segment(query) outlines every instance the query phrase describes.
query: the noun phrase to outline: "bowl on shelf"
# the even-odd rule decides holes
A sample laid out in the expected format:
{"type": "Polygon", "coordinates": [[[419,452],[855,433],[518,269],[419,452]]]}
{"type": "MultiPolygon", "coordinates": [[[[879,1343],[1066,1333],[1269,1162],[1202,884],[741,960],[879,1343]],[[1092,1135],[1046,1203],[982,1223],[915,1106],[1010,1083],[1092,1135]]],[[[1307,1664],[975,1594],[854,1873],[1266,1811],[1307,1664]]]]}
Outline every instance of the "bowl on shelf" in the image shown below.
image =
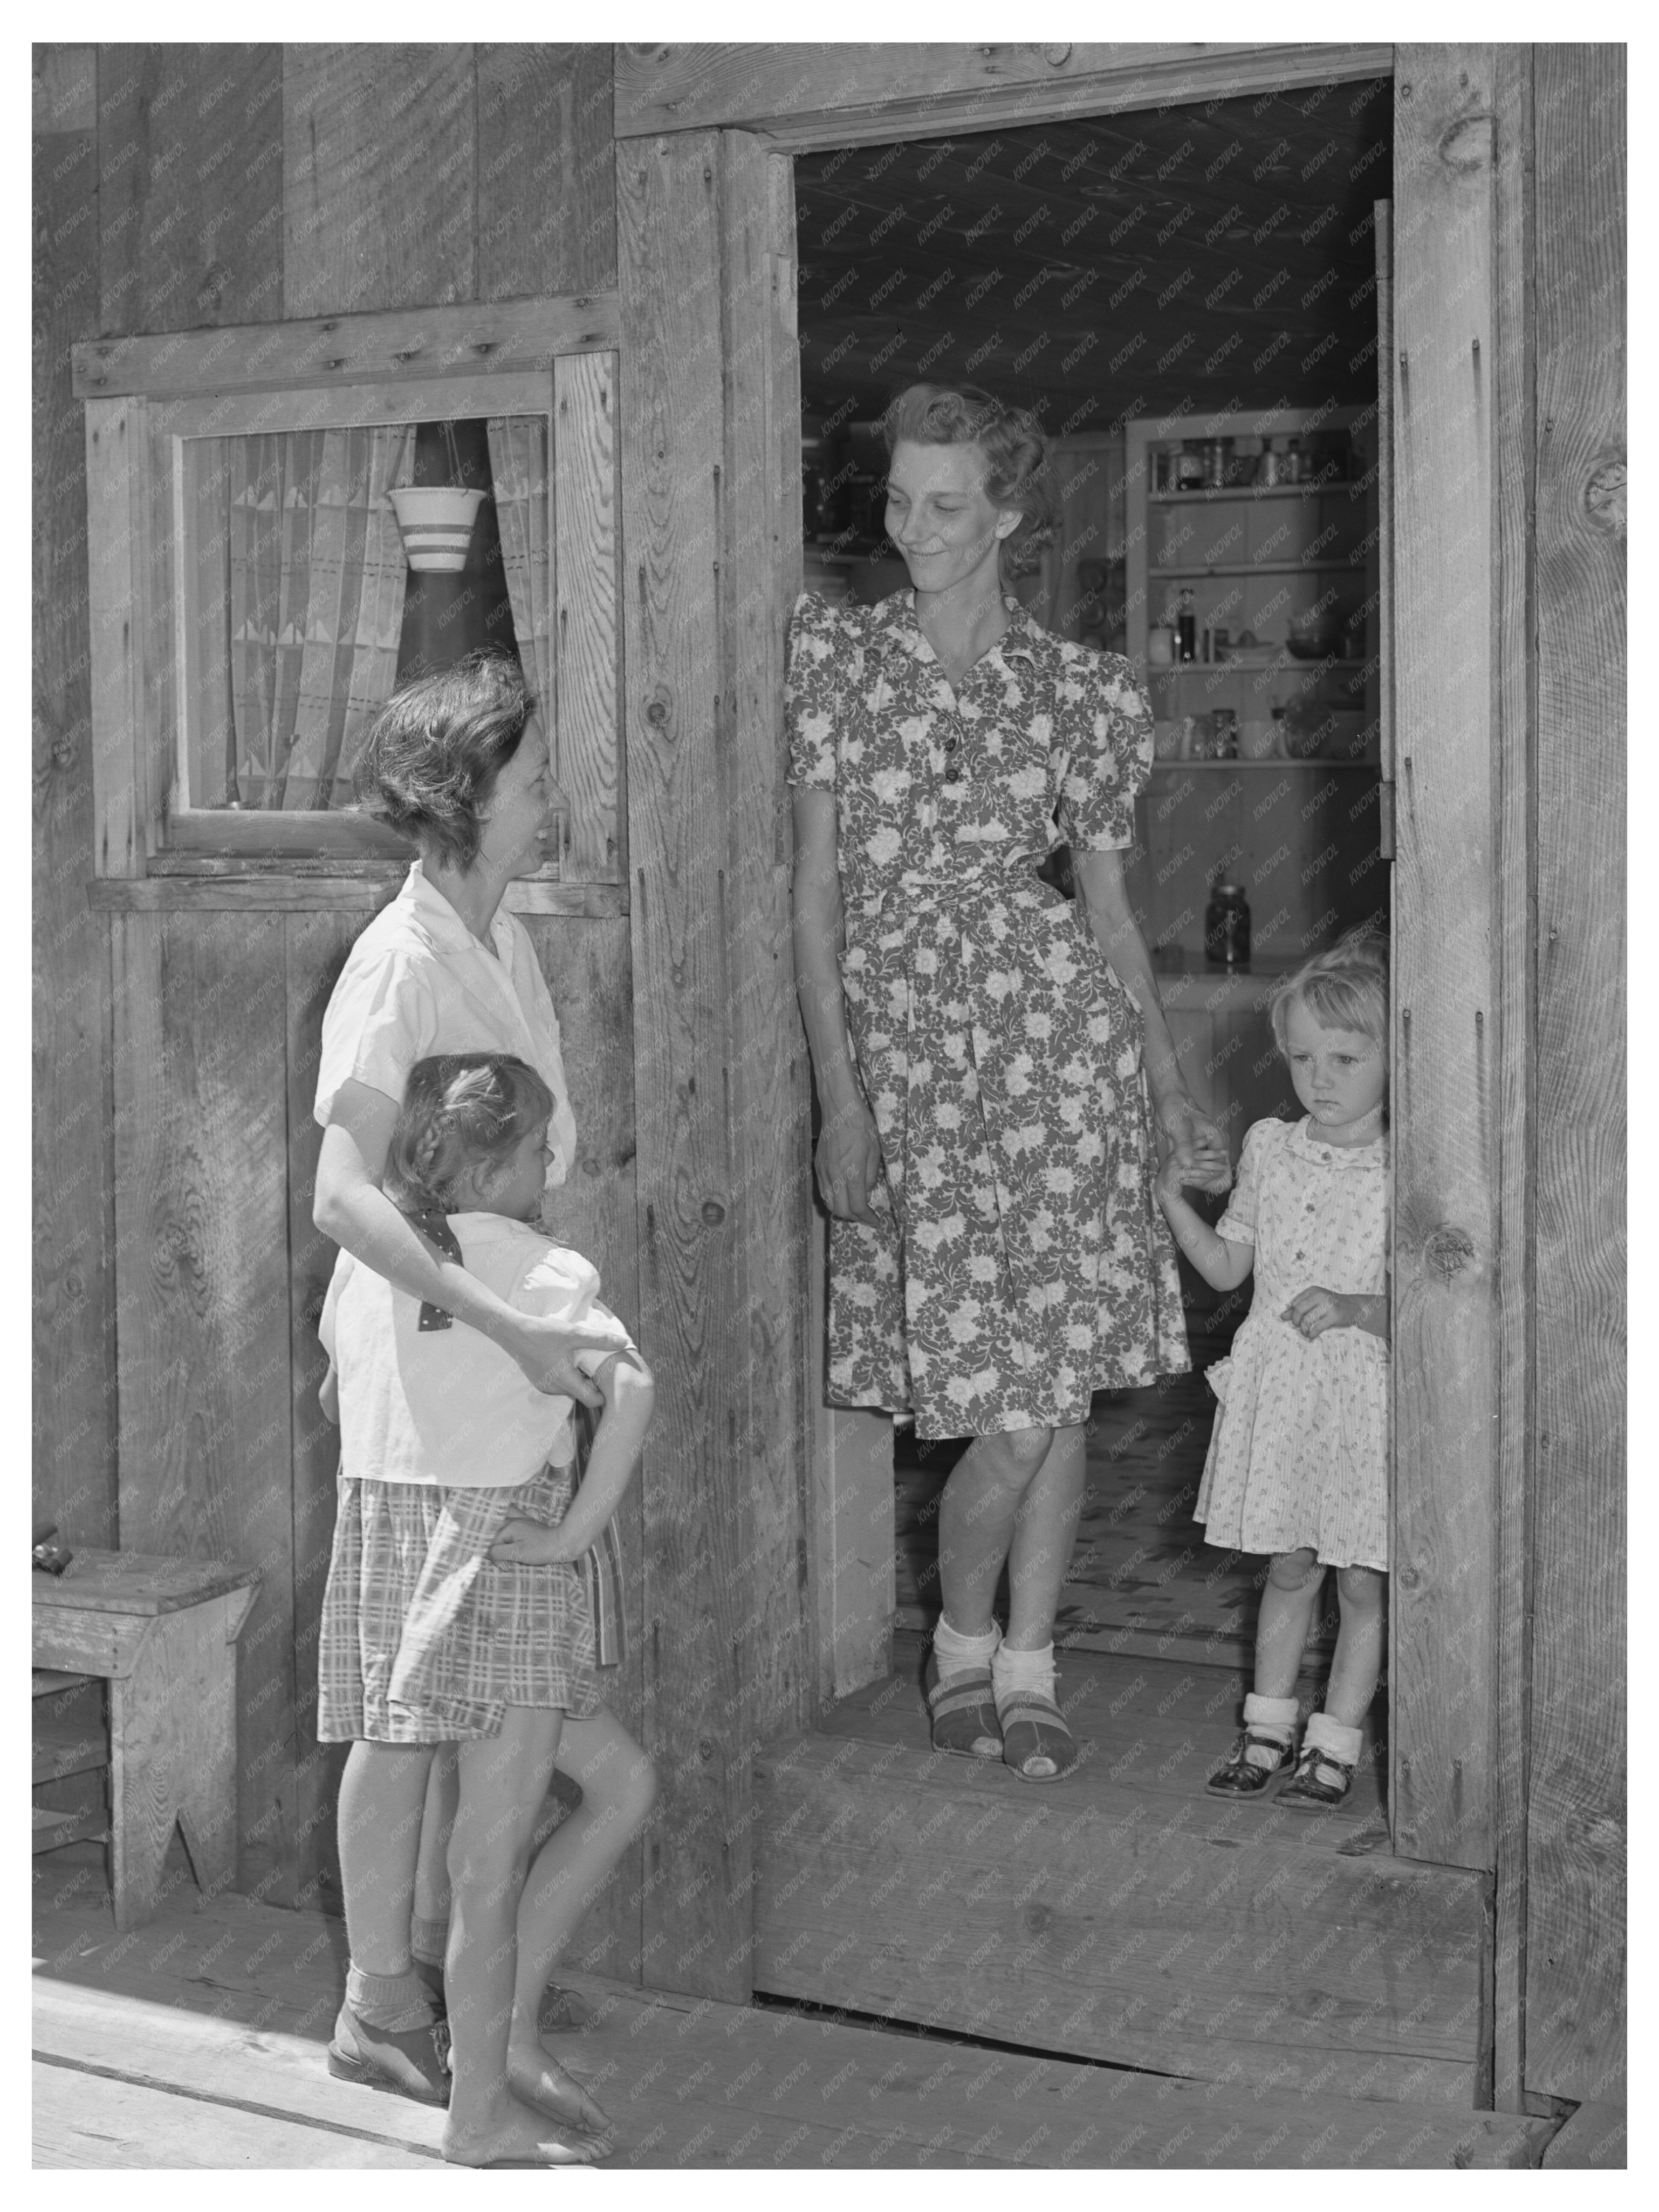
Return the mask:
{"type": "Polygon", "coordinates": [[[1340,652],[1346,629],[1345,618],[1339,611],[1325,610],[1292,616],[1286,643],[1289,653],[1296,659],[1308,660],[1319,659],[1340,652]]]}

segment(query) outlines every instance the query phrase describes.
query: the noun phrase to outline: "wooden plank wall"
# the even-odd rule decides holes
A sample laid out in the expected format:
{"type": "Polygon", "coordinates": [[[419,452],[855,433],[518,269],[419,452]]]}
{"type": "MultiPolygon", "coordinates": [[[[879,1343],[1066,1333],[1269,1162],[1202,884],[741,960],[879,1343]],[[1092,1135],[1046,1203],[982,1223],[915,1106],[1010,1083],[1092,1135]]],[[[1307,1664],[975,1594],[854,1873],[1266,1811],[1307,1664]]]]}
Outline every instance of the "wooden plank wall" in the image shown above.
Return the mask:
{"type": "Polygon", "coordinates": [[[1493,49],[1440,46],[1399,48],[1395,79],[1395,338],[1396,793],[1397,836],[1394,973],[1395,1499],[1390,1663],[1394,1688],[1390,1802],[1395,1848],[1405,1856],[1479,1868],[1494,1864],[1495,1176],[1492,945],[1493,885],[1492,469],[1493,49]]]}
{"type": "Polygon", "coordinates": [[[804,1128],[804,1070],[776,1054],[776,1024],[789,988],[777,641],[765,635],[769,566],[793,556],[767,506],[777,469],[764,459],[766,437],[786,435],[775,328],[750,357],[729,353],[722,309],[728,285],[765,301],[786,242],[764,156],[708,132],[629,145],[617,162],[624,422],[633,445],[623,471],[629,832],[633,929],[641,1318],[659,1382],[658,1424],[645,1464],[647,1740],[664,1783],[665,1817],[651,1841],[644,1951],[651,1982],[719,1997],[747,1991],[751,1911],[751,1742],[807,1709],[812,1692],[798,1598],[804,1565],[804,1320],[794,1293],[804,1274],[805,1163],[780,1160],[779,1128],[804,1128]],[[731,379],[751,403],[727,412],[731,379]]]}
{"type": "Polygon", "coordinates": [[[1498,596],[1496,764],[1497,783],[1497,1032],[1499,1048],[1497,1607],[1496,1873],[1493,1899],[1491,2093],[1498,2110],[1523,2110],[1522,2006],[1525,1951],[1525,1854],[1532,1461],[1534,1113],[1534,721],[1532,674],[1533,571],[1530,523],[1534,502],[1535,439],[1533,307],[1533,48],[1516,46],[1497,51],[1496,360],[1494,386],[1498,596]]]}
{"type": "Polygon", "coordinates": [[[1624,1275],[1625,1161],[1626,295],[1626,52],[1620,45],[1535,48],[1536,577],[1537,788],[1535,1429],[1528,1827],[1525,2081],[1530,2092],[1612,2104],[1624,2098],[1626,1474],[1624,1275]]]}
{"type": "MultiPolygon", "coordinates": [[[[608,46],[356,48],[158,46],[35,49],[35,870],[36,1504],[75,1540],[239,1553],[259,1564],[265,1580],[240,1645],[242,1884],[281,1904],[331,1893],[334,1755],[312,1739],[316,1624],[332,1522],[335,1443],[317,1417],[315,1320],[332,1254],[309,1226],[318,1137],[309,1118],[320,1016],[342,961],[371,909],[136,913],[107,920],[88,907],[95,836],[90,782],[87,513],[82,409],[70,398],[68,347],[77,340],[391,306],[611,289],[616,275],[608,46]],[[118,1344],[124,1418],[117,1522],[115,1396],[118,1344]]],[[[530,922],[561,1018],[582,1148],[561,1224],[599,1263],[618,1309],[635,1321],[632,1058],[627,920],[599,916],[530,922]]],[[[581,1939],[599,1971],[638,1973],[639,1850],[581,1939]]],[[[640,1726],[639,1642],[618,1707],[640,1726]]],[[[602,708],[615,678],[595,665],[584,684],[602,708]]],[[[638,1517],[623,1540],[637,1568],[638,1517]]]]}
{"type": "Polygon", "coordinates": [[[97,333],[100,292],[95,55],[91,46],[35,47],[33,95],[33,617],[32,884],[33,923],[33,1516],[58,1522],[69,1543],[110,1546],[116,1538],[116,1412],[113,1328],[113,1175],[109,1095],[109,962],[106,929],[84,899],[95,836],[93,795],[84,432],[80,405],[70,397],[70,346],[97,333]]]}

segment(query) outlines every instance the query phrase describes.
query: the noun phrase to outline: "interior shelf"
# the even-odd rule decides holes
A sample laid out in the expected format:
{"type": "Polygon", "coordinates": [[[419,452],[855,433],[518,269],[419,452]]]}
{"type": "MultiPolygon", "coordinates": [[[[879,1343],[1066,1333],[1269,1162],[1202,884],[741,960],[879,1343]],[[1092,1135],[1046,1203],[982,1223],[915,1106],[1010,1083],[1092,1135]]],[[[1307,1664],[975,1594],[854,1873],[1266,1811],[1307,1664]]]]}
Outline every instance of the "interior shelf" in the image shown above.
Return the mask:
{"type": "Polygon", "coordinates": [[[1177,566],[1150,565],[1149,578],[1255,576],[1331,574],[1364,574],[1364,562],[1350,559],[1338,562],[1304,562],[1177,566]]]}
{"type": "MultiPolygon", "coordinates": [[[[1267,660],[1236,661],[1180,661],[1150,665],[1146,673],[1156,679],[1196,673],[1237,675],[1273,673],[1278,674],[1320,672],[1328,675],[1363,672],[1369,665],[1364,660],[1326,660],[1323,656],[1310,659],[1290,655],[1267,660]]],[[[1281,646],[1273,648],[1276,656],[1285,656],[1287,649],[1281,646]]]]}
{"type": "Polygon", "coordinates": [[[1228,759],[1156,759],[1152,764],[1152,774],[1226,771],[1251,773],[1280,769],[1380,771],[1380,763],[1375,758],[1271,758],[1254,760],[1236,757],[1228,759]]]}
{"type": "Polygon", "coordinates": [[[1225,487],[1201,486],[1179,491],[1151,492],[1147,495],[1147,504],[1156,506],[1192,505],[1222,501],[1273,501],[1327,495],[1340,492],[1364,493],[1368,487],[1359,479],[1340,478],[1301,483],[1268,486],[1233,485],[1225,487]]]}

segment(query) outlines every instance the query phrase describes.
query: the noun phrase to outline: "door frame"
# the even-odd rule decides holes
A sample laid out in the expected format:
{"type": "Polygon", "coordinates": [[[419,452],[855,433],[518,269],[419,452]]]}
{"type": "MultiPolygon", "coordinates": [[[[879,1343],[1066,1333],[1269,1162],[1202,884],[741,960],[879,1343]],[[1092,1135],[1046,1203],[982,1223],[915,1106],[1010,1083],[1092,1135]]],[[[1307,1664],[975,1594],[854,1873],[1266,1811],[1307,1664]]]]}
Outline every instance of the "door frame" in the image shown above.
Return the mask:
{"type": "MultiPolygon", "coordinates": [[[[1395,81],[1394,281],[1394,734],[1399,767],[1394,945],[1395,1570],[1390,1613],[1393,1849],[1401,1855],[1496,1871],[1497,1927],[1491,2022],[1498,2102],[1519,2103],[1524,1856],[1524,1589],[1528,1486],[1526,1164],[1532,1144],[1528,936],[1529,712],[1525,659],[1527,301],[1519,88],[1527,47],[1265,44],[1227,46],[617,47],[614,69],[618,173],[677,151],[687,184],[747,179],[739,196],[762,207],[770,279],[726,249],[670,268],[666,227],[622,258],[625,326],[649,333],[654,297],[712,286],[720,300],[719,348],[693,368],[702,398],[733,436],[738,379],[720,385],[723,365],[766,361],[775,422],[799,407],[793,292],[793,154],[1234,97],[1250,91],[1389,75],[1395,81]]],[[[820,1686],[842,1691],[885,1649],[869,1626],[883,1508],[891,1562],[891,1476],[848,1424],[872,1417],[820,1413],[821,1350],[805,1328],[795,1338],[800,1420],[816,1423],[803,1526],[820,1686]]],[[[711,609],[748,679],[741,709],[776,825],[768,866],[787,865],[781,734],[781,641],[800,574],[798,468],[784,439],[769,438],[757,478],[731,486],[740,538],[763,533],[774,558],[740,605],[711,609]]],[[[795,1252],[804,1250],[787,1184],[807,1170],[799,1127],[773,1132],[773,1206],[795,1252]]],[[[627,742],[647,746],[658,674],[629,634],[627,742]]],[[[789,994],[772,991],[772,1052],[800,1083],[799,1024],[789,994]]],[[[684,448],[678,465],[660,452],[655,500],[691,487],[708,458],[684,448]]],[[[643,511],[645,487],[630,501],[629,441],[624,440],[624,514],[643,511]]],[[[643,1051],[637,1076],[642,1128],[649,1112],[643,1051]]]]}

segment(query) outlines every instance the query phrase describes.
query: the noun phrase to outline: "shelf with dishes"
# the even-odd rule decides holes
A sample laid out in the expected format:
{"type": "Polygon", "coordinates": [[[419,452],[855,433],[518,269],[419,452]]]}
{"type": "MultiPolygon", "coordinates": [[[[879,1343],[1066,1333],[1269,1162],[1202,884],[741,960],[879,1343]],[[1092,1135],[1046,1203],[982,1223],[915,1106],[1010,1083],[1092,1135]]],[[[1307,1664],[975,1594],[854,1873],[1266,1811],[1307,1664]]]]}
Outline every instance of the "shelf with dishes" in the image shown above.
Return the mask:
{"type": "Polygon", "coordinates": [[[1267,485],[1257,483],[1196,486],[1181,490],[1154,490],[1147,495],[1146,504],[1150,507],[1172,506],[1189,507],[1216,503],[1304,501],[1342,495],[1362,500],[1369,495],[1370,483],[1365,477],[1327,476],[1316,480],[1267,485]]]}
{"type": "Polygon", "coordinates": [[[1349,757],[1325,757],[1316,756],[1307,757],[1219,758],[1200,757],[1164,757],[1154,759],[1152,771],[1154,775],[1171,775],[1190,771],[1206,773],[1241,771],[1249,773],[1283,769],[1339,769],[1377,771],[1379,764],[1374,755],[1349,757]]]}

